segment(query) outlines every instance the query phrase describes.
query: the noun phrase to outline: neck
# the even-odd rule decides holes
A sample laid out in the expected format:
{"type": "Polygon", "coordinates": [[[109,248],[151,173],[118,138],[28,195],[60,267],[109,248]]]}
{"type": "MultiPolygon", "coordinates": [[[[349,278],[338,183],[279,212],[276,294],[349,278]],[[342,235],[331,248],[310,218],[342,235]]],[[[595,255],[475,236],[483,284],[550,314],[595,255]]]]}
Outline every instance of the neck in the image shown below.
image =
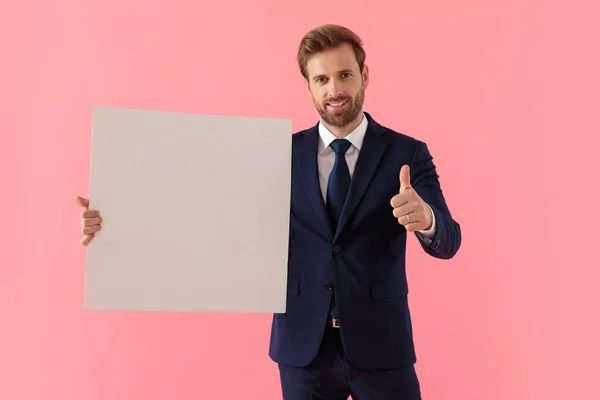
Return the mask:
{"type": "Polygon", "coordinates": [[[329,131],[333,133],[336,137],[340,138],[344,138],[347,136],[355,129],[360,125],[364,116],[363,112],[361,111],[355,120],[354,120],[342,127],[335,126],[331,126],[331,125],[322,120],[321,121],[329,131]]]}

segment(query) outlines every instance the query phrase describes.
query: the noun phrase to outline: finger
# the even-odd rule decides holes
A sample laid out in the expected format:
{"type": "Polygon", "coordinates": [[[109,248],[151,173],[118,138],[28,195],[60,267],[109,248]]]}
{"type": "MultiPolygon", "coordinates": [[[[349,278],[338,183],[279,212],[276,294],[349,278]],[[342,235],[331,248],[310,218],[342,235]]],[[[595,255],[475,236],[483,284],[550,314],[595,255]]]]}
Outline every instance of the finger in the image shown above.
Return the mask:
{"type": "Polygon", "coordinates": [[[81,216],[81,218],[95,218],[100,217],[100,214],[98,210],[94,210],[82,209],[80,214],[81,216]]]}
{"type": "Polygon", "coordinates": [[[401,193],[410,188],[411,188],[410,177],[410,167],[407,165],[403,165],[400,171],[400,193],[401,193]]]}
{"type": "Polygon", "coordinates": [[[82,235],[88,235],[96,232],[102,229],[102,226],[100,225],[93,225],[95,226],[90,226],[82,227],[81,232],[82,235]]]}
{"type": "Polygon", "coordinates": [[[95,235],[93,234],[89,234],[91,235],[87,235],[83,236],[80,242],[82,245],[87,246],[91,241],[94,237],[95,235]]]}
{"type": "Polygon", "coordinates": [[[399,207],[393,209],[393,215],[397,218],[409,214],[415,214],[417,210],[417,206],[413,203],[407,203],[399,207]]]}
{"type": "Polygon", "coordinates": [[[409,214],[404,214],[397,218],[398,221],[401,225],[406,226],[417,224],[420,224],[422,217],[420,216],[416,213],[411,213],[409,214]]]}
{"type": "Polygon", "coordinates": [[[412,232],[418,231],[423,229],[422,228],[421,225],[422,225],[420,221],[414,222],[414,224],[411,218],[411,222],[409,224],[405,224],[404,226],[407,231],[412,232]]]}
{"type": "Polygon", "coordinates": [[[400,193],[391,198],[390,204],[393,208],[397,208],[402,206],[406,204],[410,199],[410,195],[405,193],[400,193]]]}
{"type": "Polygon", "coordinates": [[[412,213],[408,214],[404,214],[397,218],[398,223],[404,227],[409,230],[421,230],[423,225],[424,216],[417,213],[412,213]]]}
{"type": "Polygon", "coordinates": [[[100,217],[96,217],[98,218],[85,218],[81,220],[82,225],[83,227],[99,225],[103,222],[103,219],[100,217]]]}
{"type": "Polygon", "coordinates": [[[89,207],[89,200],[80,196],[75,196],[75,199],[76,203],[85,208],[89,207]]]}

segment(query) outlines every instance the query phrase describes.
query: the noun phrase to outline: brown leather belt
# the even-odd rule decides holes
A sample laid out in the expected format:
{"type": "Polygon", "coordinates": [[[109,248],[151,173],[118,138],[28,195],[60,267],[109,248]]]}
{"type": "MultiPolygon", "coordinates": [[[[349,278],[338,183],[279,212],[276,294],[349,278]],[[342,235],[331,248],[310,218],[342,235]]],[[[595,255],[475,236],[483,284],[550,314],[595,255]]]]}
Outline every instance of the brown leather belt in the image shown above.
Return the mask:
{"type": "Polygon", "coordinates": [[[339,319],[338,318],[328,317],[327,321],[327,325],[332,327],[334,328],[338,328],[340,327],[339,323],[339,319]]]}

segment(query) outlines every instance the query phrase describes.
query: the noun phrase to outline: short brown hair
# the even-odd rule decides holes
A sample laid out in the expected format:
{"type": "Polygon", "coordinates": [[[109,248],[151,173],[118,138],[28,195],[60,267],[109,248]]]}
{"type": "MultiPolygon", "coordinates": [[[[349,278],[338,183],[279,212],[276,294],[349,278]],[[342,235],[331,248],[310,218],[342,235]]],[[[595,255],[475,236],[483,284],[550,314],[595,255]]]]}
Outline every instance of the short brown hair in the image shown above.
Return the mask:
{"type": "Polygon", "coordinates": [[[308,75],[306,66],[309,58],[318,53],[326,50],[335,48],[343,44],[350,44],[354,51],[361,73],[362,73],[365,64],[366,54],[360,37],[349,29],[339,25],[328,24],[317,27],[308,32],[302,39],[299,46],[297,56],[297,60],[301,73],[308,80],[308,75]]]}

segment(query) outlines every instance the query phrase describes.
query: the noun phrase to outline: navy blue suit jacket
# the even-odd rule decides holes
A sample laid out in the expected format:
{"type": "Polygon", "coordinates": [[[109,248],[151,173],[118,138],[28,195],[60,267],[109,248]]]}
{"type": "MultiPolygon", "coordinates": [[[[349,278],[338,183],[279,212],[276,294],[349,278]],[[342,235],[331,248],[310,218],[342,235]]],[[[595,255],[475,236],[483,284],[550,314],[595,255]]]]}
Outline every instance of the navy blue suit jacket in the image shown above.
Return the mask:
{"type": "Polygon", "coordinates": [[[369,124],[337,230],[333,230],[320,190],[317,167],[318,125],[293,135],[290,237],[286,313],[274,315],[269,354],[275,362],[295,366],[307,366],[317,355],[328,317],[331,298],[334,294],[339,314],[341,338],[349,361],[358,367],[383,369],[406,366],[416,362],[410,313],[407,301],[408,289],[405,264],[407,232],[392,214],[391,198],[400,192],[399,172],[404,163],[410,166],[412,186],[435,213],[437,230],[430,244],[416,235],[426,253],[440,259],[449,259],[455,255],[461,244],[460,226],[452,217],[445,201],[432,158],[425,143],[380,125],[366,112],[369,124]]]}

